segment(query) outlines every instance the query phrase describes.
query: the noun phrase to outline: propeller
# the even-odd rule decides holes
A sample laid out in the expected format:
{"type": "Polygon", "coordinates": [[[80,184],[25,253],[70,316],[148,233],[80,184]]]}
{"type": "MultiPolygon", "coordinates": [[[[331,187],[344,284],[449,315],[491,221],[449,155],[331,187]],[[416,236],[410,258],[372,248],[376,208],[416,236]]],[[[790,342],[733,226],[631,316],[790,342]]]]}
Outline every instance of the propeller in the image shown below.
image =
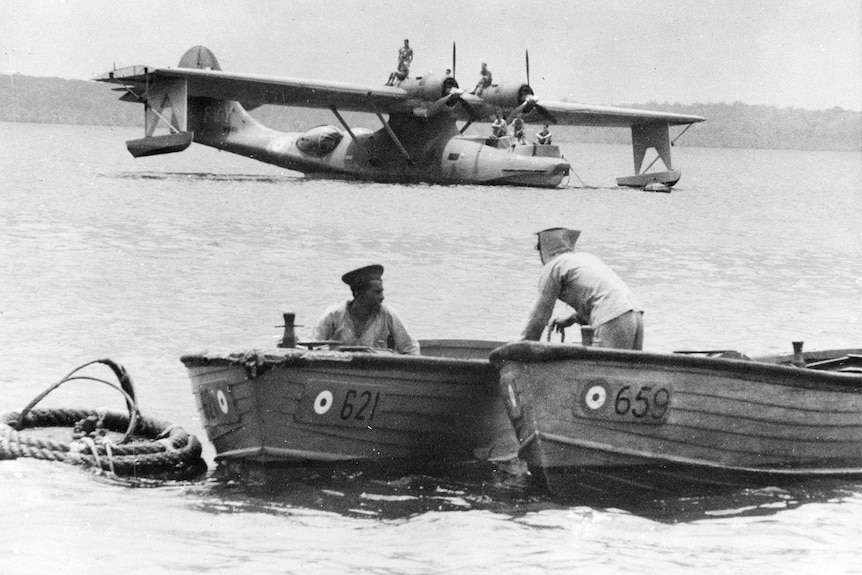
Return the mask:
{"type": "Polygon", "coordinates": [[[460,88],[452,87],[449,92],[437,100],[429,106],[425,114],[426,117],[431,117],[437,114],[447,107],[453,107],[460,99],[462,93],[464,92],[460,88]]]}
{"type": "Polygon", "coordinates": [[[518,98],[521,103],[511,111],[507,118],[507,123],[511,123],[517,114],[528,114],[535,110],[551,123],[556,123],[556,120],[552,114],[538,103],[538,99],[535,95],[530,85],[530,71],[529,52],[525,49],[526,85],[519,91],[518,98]]]}
{"type": "Polygon", "coordinates": [[[457,52],[456,43],[453,41],[452,52],[452,60],[451,75],[452,85],[444,95],[433,103],[426,111],[426,117],[431,117],[437,114],[447,107],[450,108],[460,104],[468,114],[469,119],[461,129],[462,134],[470,124],[481,119],[472,105],[465,101],[462,97],[465,91],[458,86],[456,78],[457,52]]]}
{"type": "Polygon", "coordinates": [[[457,43],[453,42],[452,55],[452,77],[456,79],[456,44],[457,43]]]}

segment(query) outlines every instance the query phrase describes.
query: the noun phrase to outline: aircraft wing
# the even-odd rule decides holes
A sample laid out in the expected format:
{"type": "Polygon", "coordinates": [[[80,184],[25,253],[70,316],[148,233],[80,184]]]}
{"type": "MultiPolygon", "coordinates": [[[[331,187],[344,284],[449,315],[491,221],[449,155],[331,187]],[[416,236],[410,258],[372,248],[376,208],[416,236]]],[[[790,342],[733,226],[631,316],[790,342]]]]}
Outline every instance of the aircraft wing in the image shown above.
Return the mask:
{"type": "Polygon", "coordinates": [[[406,91],[397,87],[377,86],[371,87],[331,81],[311,80],[236,73],[205,69],[185,68],[160,68],[144,66],[133,66],[119,69],[98,76],[93,80],[125,85],[139,94],[144,92],[147,85],[162,81],[186,80],[188,97],[202,97],[240,101],[244,104],[261,105],[265,104],[342,110],[387,113],[412,111],[416,104],[406,91]]]}
{"type": "Polygon", "coordinates": [[[531,123],[540,123],[544,122],[576,126],[615,127],[630,127],[654,124],[681,125],[705,121],[703,117],[690,115],[605,106],[537,100],[535,106],[528,114],[524,113],[524,120],[531,123]]]}

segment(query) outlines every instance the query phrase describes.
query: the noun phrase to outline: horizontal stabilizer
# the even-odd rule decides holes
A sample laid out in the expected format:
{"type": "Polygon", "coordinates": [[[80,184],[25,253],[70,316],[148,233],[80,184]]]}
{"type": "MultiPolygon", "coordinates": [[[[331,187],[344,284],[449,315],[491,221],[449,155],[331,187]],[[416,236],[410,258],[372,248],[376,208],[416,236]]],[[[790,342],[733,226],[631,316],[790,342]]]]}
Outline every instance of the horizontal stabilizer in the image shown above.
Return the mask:
{"type": "Polygon", "coordinates": [[[193,140],[194,132],[177,132],[169,134],[157,136],[151,136],[140,139],[127,141],[126,143],[128,151],[136,158],[140,157],[157,155],[182,151],[189,147],[193,140]]]}

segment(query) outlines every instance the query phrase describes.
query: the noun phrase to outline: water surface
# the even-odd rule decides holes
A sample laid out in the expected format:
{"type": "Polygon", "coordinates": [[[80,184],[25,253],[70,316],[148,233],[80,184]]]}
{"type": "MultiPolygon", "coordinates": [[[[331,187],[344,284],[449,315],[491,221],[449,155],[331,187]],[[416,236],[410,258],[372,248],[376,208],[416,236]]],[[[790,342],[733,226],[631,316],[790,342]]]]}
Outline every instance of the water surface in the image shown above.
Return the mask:
{"type": "MultiPolygon", "coordinates": [[[[210,464],[214,455],[202,430],[181,356],[188,351],[245,349],[275,345],[282,311],[294,311],[305,336],[326,306],[350,296],[339,278],[347,270],[372,262],[385,264],[386,297],[417,338],[515,339],[531,302],[540,268],[532,233],[551,226],[581,228],[579,245],[612,265],[639,296],[646,310],[646,350],[736,349],[752,355],[790,351],[791,340],[805,340],[806,350],[862,346],[862,219],[859,209],[862,154],[848,153],[674,148],[674,158],[684,177],[670,195],[614,188],[614,177],[631,172],[629,147],[563,143],[583,188],[536,189],[385,185],[302,179],[293,173],[197,146],[181,154],[133,160],[122,142],[140,136],[138,129],[0,123],[0,411],[17,410],[76,366],[98,357],[113,357],[131,372],[144,414],[175,422],[201,438],[210,464]]],[[[23,459],[0,462],[3,572],[88,573],[104,567],[130,573],[455,573],[570,573],[576,570],[610,573],[709,571],[715,573],[855,572],[862,533],[862,485],[852,482],[812,482],[793,489],[775,487],[692,501],[670,500],[647,509],[606,509],[554,500],[537,491],[518,464],[458,471],[444,477],[420,473],[391,478],[359,473],[310,475],[273,490],[216,481],[211,475],[197,482],[139,489],[65,465],[23,459]]],[[[48,398],[48,406],[123,407],[111,392],[82,384],[63,386],[48,398]]]]}

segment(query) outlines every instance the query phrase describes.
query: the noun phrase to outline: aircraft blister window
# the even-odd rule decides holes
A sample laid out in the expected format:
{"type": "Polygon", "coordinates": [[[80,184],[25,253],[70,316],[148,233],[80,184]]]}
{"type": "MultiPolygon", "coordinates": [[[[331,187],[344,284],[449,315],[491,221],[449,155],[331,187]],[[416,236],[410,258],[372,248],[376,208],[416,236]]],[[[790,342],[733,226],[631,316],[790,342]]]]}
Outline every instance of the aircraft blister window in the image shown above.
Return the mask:
{"type": "Polygon", "coordinates": [[[312,156],[322,157],[332,152],[336,148],[343,138],[343,133],[337,127],[329,125],[318,126],[307,131],[300,136],[296,143],[297,148],[302,152],[312,156]]]}
{"type": "Polygon", "coordinates": [[[450,153],[448,156],[448,160],[455,161],[461,158],[459,153],[450,153]]]}

